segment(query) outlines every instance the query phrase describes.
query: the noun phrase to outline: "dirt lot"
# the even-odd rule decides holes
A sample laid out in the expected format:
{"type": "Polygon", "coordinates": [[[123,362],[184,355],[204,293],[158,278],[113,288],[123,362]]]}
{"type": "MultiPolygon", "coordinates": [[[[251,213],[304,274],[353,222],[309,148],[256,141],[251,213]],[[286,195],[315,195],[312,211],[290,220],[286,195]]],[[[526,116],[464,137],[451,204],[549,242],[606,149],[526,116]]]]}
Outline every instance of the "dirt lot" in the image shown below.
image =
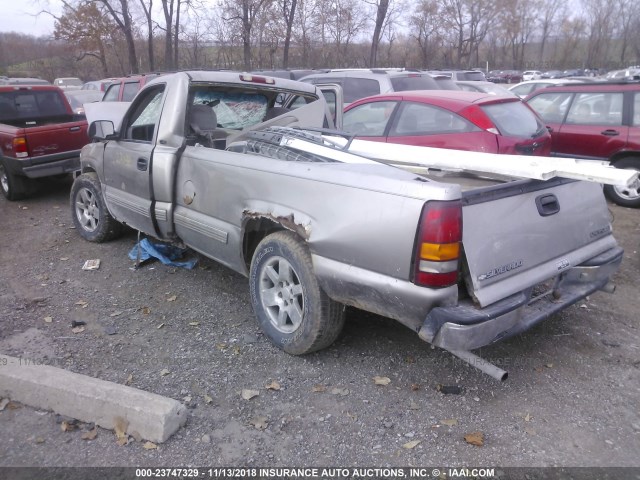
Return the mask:
{"type": "Polygon", "coordinates": [[[331,348],[305,357],[291,357],[275,348],[260,333],[250,308],[247,279],[204,258],[193,271],[150,264],[135,272],[127,255],[137,239],[133,232],[107,245],[87,243],[71,227],[67,182],[59,182],[29,200],[13,203],[0,198],[0,353],[52,361],[69,370],[161,394],[184,402],[189,408],[188,424],[156,449],[145,449],[137,440],[120,447],[113,432],[101,429],[93,441],[80,438],[88,426],[64,433],[54,414],[11,403],[0,412],[0,465],[23,466],[141,466],[405,466],[426,465],[537,466],[640,466],[640,334],[637,303],[640,280],[640,211],[611,206],[616,237],[626,251],[615,294],[598,293],[524,335],[483,350],[479,354],[509,369],[509,380],[502,384],[419,340],[416,334],[390,320],[351,310],[342,336],[331,348]],[[438,384],[463,386],[462,395],[444,395],[435,389],[438,384]],[[470,432],[483,432],[484,446],[473,446],[463,439],[470,432]],[[99,271],[82,271],[86,259],[102,259],[99,271]],[[73,334],[70,325],[73,320],[86,322],[85,331],[73,334]],[[240,396],[243,389],[258,390],[259,395],[247,401],[240,396]],[[389,377],[388,385],[375,385],[375,376],[389,377]]]}

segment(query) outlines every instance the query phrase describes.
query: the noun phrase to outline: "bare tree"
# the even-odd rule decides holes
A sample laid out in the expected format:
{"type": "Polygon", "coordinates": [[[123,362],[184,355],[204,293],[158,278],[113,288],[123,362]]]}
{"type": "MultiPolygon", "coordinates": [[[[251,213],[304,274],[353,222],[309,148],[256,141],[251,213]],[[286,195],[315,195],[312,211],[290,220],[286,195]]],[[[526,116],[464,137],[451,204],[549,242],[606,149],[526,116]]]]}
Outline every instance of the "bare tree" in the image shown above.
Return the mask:
{"type": "Polygon", "coordinates": [[[377,62],[378,50],[384,25],[389,7],[390,0],[381,0],[369,1],[365,0],[365,3],[374,6],[376,12],[369,61],[369,67],[377,67],[377,62]]]}
{"type": "Polygon", "coordinates": [[[129,6],[128,0],[93,0],[99,1],[103,4],[122,33],[126,41],[128,55],[129,69],[130,73],[138,73],[139,70],[135,45],[135,38],[133,22],[129,6]]]}
{"type": "Polygon", "coordinates": [[[439,12],[439,6],[436,0],[421,0],[416,6],[414,11],[410,18],[409,23],[411,35],[418,44],[420,56],[420,66],[425,68],[434,66],[434,62],[441,45],[441,40],[440,31],[442,27],[439,12]]]}
{"type": "Polygon", "coordinates": [[[140,0],[140,4],[143,10],[147,24],[147,43],[149,62],[149,71],[155,71],[155,64],[153,42],[153,21],[152,16],[153,0],[148,0],[148,6],[144,0],[140,0]]]}
{"type": "Polygon", "coordinates": [[[566,14],[566,4],[564,0],[542,0],[539,4],[540,15],[539,18],[540,45],[538,57],[540,65],[544,65],[545,52],[545,48],[550,37],[558,27],[566,14]]]}

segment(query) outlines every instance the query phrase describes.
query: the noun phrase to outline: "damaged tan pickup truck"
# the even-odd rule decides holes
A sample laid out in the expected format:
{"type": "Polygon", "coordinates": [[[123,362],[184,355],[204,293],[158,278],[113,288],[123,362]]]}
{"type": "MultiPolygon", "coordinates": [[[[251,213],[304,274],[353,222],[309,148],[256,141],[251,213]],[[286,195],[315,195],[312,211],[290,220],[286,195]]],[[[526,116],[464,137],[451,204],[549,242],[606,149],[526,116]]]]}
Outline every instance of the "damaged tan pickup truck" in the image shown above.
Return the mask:
{"type": "MultiPolygon", "coordinates": [[[[189,247],[249,277],[251,301],[261,328],[273,343],[290,354],[305,354],[328,346],[338,337],[344,322],[344,304],[390,317],[417,332],[420,338],[465,359],[492,376],[504,380],[508,373],[474,356],[469,351],[517,334],[597,290],[613,291],[610,277],[618,269],[623,253],[613,237],[608,209],[599,183],[575,180],[585,177],[576,163],[563,174],[545,172],[543,157],[502,157],[417,147],[400,147],[354,140],[320,128],[333,126],[333,117],[318,86],[280,79],[228,72],[182,72],[156,78],[141,90],[119,121],[98,120],[90,124],[91,143],[81,151],[81,175],[76,178],[71,191],[71,212],[78,231],[88,241],[102,242],[117,236],[123,223],[150,236],[189,247]]],[[[631,182],[635,173],[602,166],[589,178],[611,183],[631,182]]],[[[328,89],[339,100],[340,88],[328,89]]]]}

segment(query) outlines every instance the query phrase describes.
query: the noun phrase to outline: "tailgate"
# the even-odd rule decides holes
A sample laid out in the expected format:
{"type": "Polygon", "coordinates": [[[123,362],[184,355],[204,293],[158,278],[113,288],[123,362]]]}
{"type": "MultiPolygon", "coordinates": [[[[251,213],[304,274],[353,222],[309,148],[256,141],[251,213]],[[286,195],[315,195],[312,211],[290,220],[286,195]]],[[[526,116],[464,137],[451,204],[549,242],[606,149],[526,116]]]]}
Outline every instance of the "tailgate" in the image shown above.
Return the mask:
{"type": "Polygon", "coordinates": [[[37,164],[37,157],[41,157],[46,155],[57,154],[69,151],[78,151],[89,142],[87,134],[87,124],[85,120],[80,121],[31,127],[25,129],[30,156],[37,164]]]}
{"type": "Polygon", "coordinates": [[[568,268],[573,267],[616,245],[611,233],[610,216],[600,184],[562,179],[543,181],[523,181],[467,192],[463,196],[463,245],[468,268],[464,273],[468,291],[480,305],[484,307],[513,294],[552,278],[568,268]]]}

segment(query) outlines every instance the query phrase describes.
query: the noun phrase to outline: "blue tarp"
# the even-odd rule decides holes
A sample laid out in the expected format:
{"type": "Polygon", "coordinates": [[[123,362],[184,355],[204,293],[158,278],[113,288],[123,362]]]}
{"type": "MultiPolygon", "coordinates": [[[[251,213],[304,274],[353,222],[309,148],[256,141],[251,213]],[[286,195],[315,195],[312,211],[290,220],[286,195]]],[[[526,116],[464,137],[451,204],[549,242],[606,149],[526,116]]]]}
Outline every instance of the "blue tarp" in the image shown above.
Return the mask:
{"type": "Polygon", "coordinates": [[[187,249],[178,248],[178,247],[162,243],[153,243],[145,238],[135,245],[128,255],[134,261],[138,259],[138,248],[140,248],[139,262],[143,262],[151,258],[155,258],[159,260],[165,265],[192,269],[197,263],[197,259],[193,259],[184,261],[175,261],[181,258],[187,251],[187,249]]]}

